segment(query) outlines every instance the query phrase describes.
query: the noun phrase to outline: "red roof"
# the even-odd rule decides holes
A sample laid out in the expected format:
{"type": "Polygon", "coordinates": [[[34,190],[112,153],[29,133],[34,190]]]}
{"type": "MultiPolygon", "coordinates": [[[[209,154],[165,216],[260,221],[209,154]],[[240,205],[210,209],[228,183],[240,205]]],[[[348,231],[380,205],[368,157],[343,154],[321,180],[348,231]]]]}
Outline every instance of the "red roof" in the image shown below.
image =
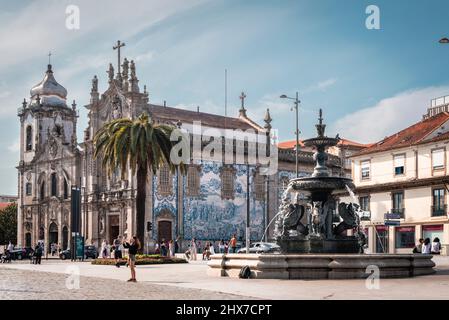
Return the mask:
{"type": "MultiPolygon", "coordinates": [[[[278,148],[283,149],[292,149],[296,147],[296,140],[288,140],[290,141],[286,141],[280,142],[278,144],[278,148]]],[[[299,143],[300,147],[304,147],[302,140],[299,140],[299,143]]]]}
{"type": "Polygon", "coordinates": [[[2,210],[9,206],[10,205],[14,203],[12,202],[0,202],[0,210],[2,210]]]}
{"type": "Polygon", "coordinates": [[[384,139],[377,143],[373,144],[369,147],[358,152],[355,156],[367,154],[401,148],[423,143],[441,140],[449,137],[449,133],[444,133],[431,139],[426,139],[430,134],[441,127],[445,122],[449,120],[449,113],[443,112],[431,117],[423,120],[415,124],[384,139]]]}

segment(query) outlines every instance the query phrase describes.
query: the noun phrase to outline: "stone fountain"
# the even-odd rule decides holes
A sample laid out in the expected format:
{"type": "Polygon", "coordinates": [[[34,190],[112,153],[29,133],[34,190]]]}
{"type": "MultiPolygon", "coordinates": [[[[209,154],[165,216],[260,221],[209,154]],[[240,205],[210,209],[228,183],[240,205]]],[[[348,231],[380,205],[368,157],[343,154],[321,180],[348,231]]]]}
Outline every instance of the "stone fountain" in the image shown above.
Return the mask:
{"type": "Polygon", "coordinates": [[[314,138],[305,140],[304,144],[315,149],[314,158],[316,165],[311,177],[292,179],[283,197],[279,213],[275,225],[274,235],[283,253],[361,253],[366,238],[360,227],[360,221],[358,212],[359,206],[354,203],[340,203],[337,209],[337,201],[333,193],[343,191],[348,188],[353,190],[354,186],[351,179],[331,176],[326,165],[328,157],[326,151],[327,147],[336,146],[339,141],[338,135],[334,138],[325,136],[325,124],[323,124],[322,111],[320,108],[319,117],[319,122],[316,126],[318,135],[314,138]],[[353,235],[347,235],[347,230],[354,230],[353,235]]]}
{"type": "Polygon", "coordinates": [[[279,279],[336,279],[365,278],[378,271],[380,278],[397,278],[431,274],[435,272],[431,254],[363,254],[363,248],[367,237],[361,229],[359,204],[338,202],[335,194],[346,190],[351,193],[354,185],[351,179],[331,176],[326,165],[327,157],[326,148],[337,145],[339,138],[326,137],[321,110],[319,112],[319,122],[316,126],[318,135],[314,138],[305,140],[304,145],[315,148],[314,159],[316,163],[313,174],[309,177],[292,179],[283,195],[279,211],[275,217],[274,237],[281,248],[281,254],[216,254],[211,257],[208,270],[209,276],[219,276],[238,277],[241,267],[250,266],[252,278],[279,279]]]}

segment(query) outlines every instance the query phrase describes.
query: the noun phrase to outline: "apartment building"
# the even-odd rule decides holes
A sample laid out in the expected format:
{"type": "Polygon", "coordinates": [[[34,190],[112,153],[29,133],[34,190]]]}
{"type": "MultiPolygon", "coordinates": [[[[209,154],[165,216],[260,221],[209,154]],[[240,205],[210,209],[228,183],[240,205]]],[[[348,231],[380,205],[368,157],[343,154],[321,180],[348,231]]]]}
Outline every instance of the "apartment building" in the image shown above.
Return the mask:
{"type": "MultiPolygon", "coordinates": [[[[352,156],[352,177],[356,186],[355,193],[363,210],[371,211],[371,219],[363,222],[368,235],[368,253],[410,253],[420,238],[440,239],[442,246],[442,254],[449,255],[449,219],[447,205],[448,201],[449,165],[449,114],[444,107],[432,105],[428,110],[428,114],[424,116],[423,120],[364,149],[352,156]],[[436,112],[434,108],[439,108],[440,112],[436,112]]],[[[340,201],[351,201],[349,197],[342,197],[340,201]]]]}

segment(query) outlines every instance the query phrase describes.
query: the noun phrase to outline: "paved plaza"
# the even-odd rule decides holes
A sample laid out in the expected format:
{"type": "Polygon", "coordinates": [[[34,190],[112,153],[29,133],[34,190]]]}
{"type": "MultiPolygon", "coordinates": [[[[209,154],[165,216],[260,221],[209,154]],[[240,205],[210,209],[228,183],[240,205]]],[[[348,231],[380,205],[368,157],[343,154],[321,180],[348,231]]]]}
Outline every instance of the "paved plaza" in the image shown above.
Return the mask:
{"type": "Polygon", "coordinates": [[[89,262],[78,262],[62,261],[55,259],[43,260],[41,265],[32,265],[25,261],[8,264],[0,264],[0,299],[7,299],[246,299],[343,299],[449,299],[449,257],[434,257],[437,273],[433,275],[402,279],[380,279],[380,289],[367,289],[365,280],[273,280],[217,278],[206,276],[207,264],[203,261],[198,261],[187,264],[177,264],[137,266],[137,283],[128,283],[129,268],[121,267],[93,265],[89,262]],[[80,289],[68,289],[66,285],[71,270],[79,270],[80,278],[80,289]]]}

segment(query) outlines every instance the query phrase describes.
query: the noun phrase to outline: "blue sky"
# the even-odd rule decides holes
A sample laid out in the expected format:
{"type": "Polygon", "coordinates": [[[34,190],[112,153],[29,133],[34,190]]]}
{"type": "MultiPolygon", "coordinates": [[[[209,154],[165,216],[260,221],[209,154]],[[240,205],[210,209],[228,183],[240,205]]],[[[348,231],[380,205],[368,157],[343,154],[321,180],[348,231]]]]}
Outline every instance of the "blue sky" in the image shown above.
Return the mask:
{"type": "Polygon", "coordinates": [[[423,1],[304,0],[288,1],[238,0],[102,1],[12,1],[0,0],[0,39],[2,46],[0,53],[0,124],[3,132],[0,138],[0,193],[15,194],[17,190],[17,177],[19,120],[15,113],[24,98],[29,98],[29,89],[41,80],[46,68],[48,51],[53,52],[52,61],[56,79],[69,91],[69,102],[74,98],[81,109],[78,130],[79,140],[87,123],[85,110],[81,107],[88,103],[91,77],[98,74],[100,91],[106,90],[108,62],[116,63],[116,53],[111,49],[118,38],[126,43],[122,55],[135,60],[141,88],[147,83],[151,103],[162,103],[165,99],[169,105],[192,109],[199,105],[201,110],[220,114],[224,114],[224,69],[228,68],[228,115],[238,115],[240,91],[244,90],[247,95],[246,105],[252,118],[260,122],[269,106],[280,140],[293,139],[294,118],[290,102],[277,98],[284,93],[293,96],[298,89],[301,98],[300,121],[302,137],[313,136],[318,108],[323,108],[329,134],[335,134],[361,142],[375,141],[419,120],[425,112],[431,98],[449,93],[449,47],[438,44],[440,37],[449,36],[448,2],[443,0],[423,1]],[[65,26],[65,9],[70,3],[80,7],[80,30],[68,30],[65,26]],[[367,30],[365,8],[372,3],[380,8],[380,30],[367,30]]]}

